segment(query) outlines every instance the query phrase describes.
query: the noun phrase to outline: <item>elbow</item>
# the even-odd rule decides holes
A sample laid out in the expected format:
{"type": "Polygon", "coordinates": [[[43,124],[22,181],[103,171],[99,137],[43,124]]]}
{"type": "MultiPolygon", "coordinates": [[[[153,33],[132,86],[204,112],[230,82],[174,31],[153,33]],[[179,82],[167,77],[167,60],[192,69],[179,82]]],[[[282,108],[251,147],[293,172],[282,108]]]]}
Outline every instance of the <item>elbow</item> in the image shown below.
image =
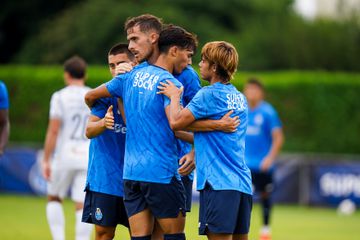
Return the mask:
{"type": "Polygon", "coordinates": [[[90,108],[94,100],[94,96],[93,98],[91,91],[90,91],[86,93],[85,98],[85,102],[90,108]]]}
{"type": "Polygon", "coordinates": [[[86,128],[85,135],[88,139],[90,139],[94,138],[94,135],[91,130],[92,129],[86,128]]]}
{"type": "Polygon", "coordinates": [[[174,131],[176,131],[181,130],[180,124],[178,124],[178,123],[174,121],[170,121],[170,128],[174,131]]]}

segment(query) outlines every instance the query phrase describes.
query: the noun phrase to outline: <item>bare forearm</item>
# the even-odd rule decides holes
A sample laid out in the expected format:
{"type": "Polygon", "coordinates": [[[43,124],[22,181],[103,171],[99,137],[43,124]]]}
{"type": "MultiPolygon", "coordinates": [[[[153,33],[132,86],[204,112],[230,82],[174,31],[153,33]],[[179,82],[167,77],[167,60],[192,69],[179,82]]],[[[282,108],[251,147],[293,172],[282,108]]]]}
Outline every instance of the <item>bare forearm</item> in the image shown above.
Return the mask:
{"type": "Polygon", "coordinates": [[[220,130],[221,124],[222,123],[218,120],[212,120],[209,119],[205,120],[199,120],[195,121],[188,126],[187,126],[185,130],[195,132],[200,132],[215,131],[220,130]]]}
{"type": "Polygon", "coordinates": [[[185,131],[175,131],[175,135],[177,138],[189,143],[193,144],[194,142],[194,138],[193,134],[185,131]]]}
{"type": "Polygon", "coordinates": [[[49,162],[50,158],[54,151],[56,143],[57,135],[56,133],[52,132],[47,132],[44,148],[44,158],[43,156],[44,161],[49,162]]]}
{"type": "Polygon", "coordinates": [[[185,125],[183,121],[182,123],[180,116],[180,112],[182,108],[180,102],[180,96],[175,96],[171,98],[170,106],[170,110],[169,115],[170,113],[169,119],[170,125],[173,130],[178,131],[176,130],[181,130],[185,128],[185,125]]]}
{"type": "Polygon", "coordinates": [[[268,155],[270,157],[273,159],[275,159],[278,155],[279,154],[284,142],[284,137],[282,131],[283,130],[275,130],[277,131],[272,134],[273,136],[273,142],[269,152],[268,155]]]}
{"type": "Polygon", "coordinates": [[[104,122],[104,119],[100,119],[100,120],[92,122],[90,121],[88,122],[86,130],[86,137],[90,139],[95,137],[99,135],[105,131],[106,129],[104,122]]]}

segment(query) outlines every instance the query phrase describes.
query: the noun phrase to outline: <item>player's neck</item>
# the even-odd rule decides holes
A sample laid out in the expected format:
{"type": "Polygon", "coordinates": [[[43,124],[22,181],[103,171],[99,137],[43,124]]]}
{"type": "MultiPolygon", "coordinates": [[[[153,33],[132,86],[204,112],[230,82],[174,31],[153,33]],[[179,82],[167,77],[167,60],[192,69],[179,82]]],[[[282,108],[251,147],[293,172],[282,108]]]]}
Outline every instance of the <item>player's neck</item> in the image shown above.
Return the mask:
{"type": "Polygon", "coordinates": [[[227,84],[231,81],[223,81],[225,80],[221,78],[216,75],[212,76],[209,82],[211,86],[212,85],[218,82],[225,84],[227,84]]]}
{"type": "Polygon", "coordinates": [[[147,60],[150,64],[155,64],[160,55],[158,48],[154,49],[154,50],[152,54],[147,60]]]}
{"type": "Polygon", "coordinates": [[[171,73],[173,73],[174,69],[174,65],[169,59],[166,55],[162,54],[157,58],[157,59],[154,64],[155,65],[164,69],[170,72],[171,73]]]}
{"type": "Polygon", "coordinates": [[[82,79],[70,79],[66,80],[66,85],[71,86],[83,86],[85,85],[85,81],[82,79]]]}
{"type": "Polygon", "coordinates": [[[254,108],[258,107],[261,102],[261,100],[259,101],[248,101],[248,102],[250,109],[256,109],[254,108]]]}

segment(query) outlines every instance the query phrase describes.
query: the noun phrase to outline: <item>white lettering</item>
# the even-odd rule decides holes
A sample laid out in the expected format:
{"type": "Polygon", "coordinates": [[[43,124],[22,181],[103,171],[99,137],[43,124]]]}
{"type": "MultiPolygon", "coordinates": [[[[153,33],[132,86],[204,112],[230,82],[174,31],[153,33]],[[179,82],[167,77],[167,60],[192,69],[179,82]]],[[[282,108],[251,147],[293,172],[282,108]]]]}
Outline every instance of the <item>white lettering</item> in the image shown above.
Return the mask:
{"type": "Polygon", "coordinates": [[[149,90],[153,90],[153,87],[157,82],[159,78],[160,77],[154,74],[151,74],[147,72],[137,72],[134,79],[133,83],[133,87],[143,88],[144,89],[149,90]]]}
{"type": "Polygon", "coordinates": [[[228,94],[226,95],[228,107],[227,108],[231,110],[235,110],[244,111],[246,109],[245,98],[242,94],[228,94]]]}
{"type": "Polygon", "coordinates": [[[326,196],[343,197],[347,197],[353,194],[357,197],[360,197],[360,175],[350,174],[327,173],[320,178],[320,189],[323,195],[326,196]]]}

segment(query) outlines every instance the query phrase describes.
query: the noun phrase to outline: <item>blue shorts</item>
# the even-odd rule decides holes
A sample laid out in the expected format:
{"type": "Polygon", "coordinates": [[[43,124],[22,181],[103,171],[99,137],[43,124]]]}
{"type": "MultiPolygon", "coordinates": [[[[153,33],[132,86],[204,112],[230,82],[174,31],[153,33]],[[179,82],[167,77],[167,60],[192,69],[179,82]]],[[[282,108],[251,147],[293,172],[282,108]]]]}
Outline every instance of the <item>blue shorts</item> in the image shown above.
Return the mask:
{"type": "Polygon", "coordinates": [[[185,207],[186,212],[190,212],[191,210],[192,200],[192,196],[193,180],[188,176],[182,176],[181,179],[184,186],[186,197],[186,209],[185,207]]]}
{"type": "Polygon", "coordinates": [[[82,218],[82,222],[90,223],[106,227],[114,227],[118,224],[122,225],[129,228],[129,224],[127,215],[122,197],[101,193],[86,190],[86,193],[82,218]]]}
{"type": "Polygon", "coordinates": [[[213,190],[209,184],[207,183],[204,189],[200,191],[200,202],[199,225],[199,235],[206,235],[208,232],[220,234],[220,233],[227,234],[248,234],[250,226],[250,222],[252,206],[252,196],[238,191],[230,190],[213,190]]]}
{"type": "Polygon", "coordinates": [[[177,218],[180,212],[185,216],[185,191],[182,182],[173,177],[170,183],[168,184],[155,183],[139,181],[128,180],[124,180],[124,199],[125,207],[129,217],[130,217],[144,210],[149,208],[155,218],[177,218]]]}
{"type": "Polygon", "coordinates": [[[254,191],[257,192],[264,192],[271,193],[273,190],[273,181],[272,172],[265,172],[251,171],[252,182],[254,186],[254,191]]]}

